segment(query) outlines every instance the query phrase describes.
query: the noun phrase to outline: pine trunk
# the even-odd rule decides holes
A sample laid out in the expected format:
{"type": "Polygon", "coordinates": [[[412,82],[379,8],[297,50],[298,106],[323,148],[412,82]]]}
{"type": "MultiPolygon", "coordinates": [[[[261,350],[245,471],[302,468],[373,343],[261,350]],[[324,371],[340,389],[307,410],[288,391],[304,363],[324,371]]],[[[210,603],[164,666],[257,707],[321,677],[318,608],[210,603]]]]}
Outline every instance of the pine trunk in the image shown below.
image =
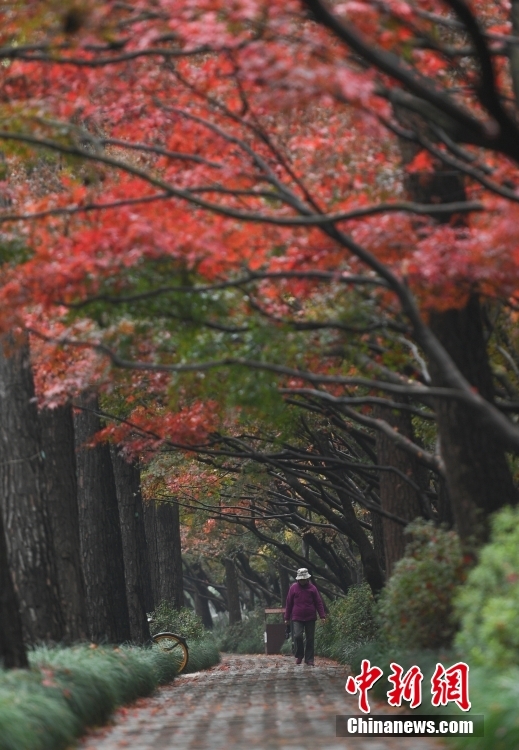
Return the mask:
{"type": "Polygon", "coordinates": [[[124,459],[116,448],[111,446],[111,454],[117,493],[123,550],[127,598],[130,622],[131,640],[136,643],[145,643],[150,637],[147,615],[147,607],[146,594],[151,588],[151,583],[144,523],[143,507],[140,484],[140,473],[138,467],[124,459]]]}
{"type": "Polygon", "coordinates": [[[281,596],[281,606],[285,607],[287,597],[290,586],[290,581],[288,572],[284,565],[280,563],[278,567],[279,575],[280,586],[281,596]]]}
{"type": "Polygon", "coordinates": [[[241,611],[239,595],[238,578],[234,560],[230,558],[224,558],[225,576],[227,594],[229,617],[229,625],[232,625],[241,622],[241,611]]]}
{"type": "Polygon", "coordinates": [[[28,668],[27,655],[23,639],[22,622],[20,614],[18,601],[9,569],[7,548],[2,517],[0,513],[0,666],[6,669],[17,668],[28,668]]]}
{"type": "Polygon", "coordinates": [[[43,409],[40,413],[45,459],[45,473],[48,502],[47,506],[52,530],[62,610],[65,618],[65,642],[72,643],[87,638],[88,630],[86,615],[86,597],[80,550],[79,518],[77,496],[76,458],[75,454],[72,410],[70,406],[61,406],[53,409],[43,409]]]}
{"type": "MultiPolygon", "coordinates": [[[[452,507],[452,514],[458,532],[468,547],[482,545],[488,538],[488,514],[507,504],[515,505],[519,500],[507,462],[505,450],[492,433],[482,427],[469,408],[460,401],[452,399],[437,399],[435,406],[441,453],[445,464],[448,493],[452,507]]],[[[463,308],[431,313],[429,323],[432,330],[471,385],[487,400],[493,401],[494,395],[492,376],[485,339],[481,307],[477,295],[471,295],[463,308]]],[[[407,189],[411,200],[426,203],[436,203],[466,200],[463,175],[459,172],[439,169],[428,174],[417,173],[407,176],[407,189]]],[[[402,142],[403,161],[408,164],[419,147],[402,142]]],[[[429,363],[433,386],[446,385],[435,363],[429,363]]],[[[441,219],[448,222],[452,217],[447,215],[441,219]]]]}
{"type": "Polygon", "coordinates": [[[195,587],[194,599],[195,613],[201,618],[203,626],[210,630],[213,628],[213,622],[208,599],[199,589],[199,587],[195,587]]]}
{"type": "Polygon", "coordinates": [[[145,511],[146,535],[148,543],[150,556],[150,568],[156,606],[163,600],[173,604],[175,608],[179,609],[184,606],[184,598],[181,547],[179,508],[178,504],[173,502],[166,502],[156,503],[152,502],[146,506],[145,511]]]}
{"type": "Polygon", "coordinates": [[[81,550],[86,587],[87,611],[90,638],[95,641],[118,643],[131,639],[126,594],[122,543],[116,491],[109,446],[105,444],[100,444],[92,448],[88,446],[93,437],[101,428],[100,420],[96,413],[98,408],[97,398],[93,393],[82,394],[77,404],[82,407],[74,417],[75,436],[77,457],[78,496],[81,550]]]}
{"type": "MultiPolygon", "coordinates": [[[[376,436],[377,464],[386,469],[379,472],[379,493],[381,508],[409,522],[422,514],[418,492],[401,476],[403,475],[418,484],[421,468],[414,457],[397,447],[390,437],[378,431],[376,436]]],[[[382,517],[383,539],[386,578],[390,577],[396,562],[403,557],[406,543],[404,535],[405,527],[385,517],[382,517]]],[[[399,412],[383,407],[378,407],[375,411],[377,417],[386,421],[400,433],[413,441],[414,437],[410,415],[403,411],[399,412]]]]}
{"type": "Polygon", "coordinates": [[[28,343],[16,345],[10,338],[2,342],[8,349],[0,348],[0,494],[10,570],[19,604],[26,643],[59,642],[64,638],[64,619],[60,601],[51,527],[48,512],[40,424],[35,398],[28,343]]]}
{"type": "MultiPolygon", "coordinates": [[[[463,539],[483,543],[488,537],[488,516],[503,506],[518,504],[518,494],[513,482],[503,446],[498,443],[492,433],[482,428],[469,409],[461,402],[446,399],[437,401],[436,409],[441,451],[446,468],[448,492],[451,499],[453,515],[458,532],[463,539]]],[[[477,297],[473,295],[463,309],[431,314],[430,326],[466,378],[484,398],[493,402],[494,396],[492,377],[484,334],[481,308],[477,297]]],[[[432,362],[430,369],[434,385],[445,385],[432,362]]]]}
{"type": "Polygon", "coordinates": [[[370,515],[372,530],[373,547],[378,562],[381,569],[385,575],[386,569],[386,562],[384,540],[384,527],[382,517],[379,513],[372,511],[370,515]]]}
{"type": "Polygon", "coordinates": [[[150,576],[150,589],[145,593],[146,597],[148,611],[150,612],[158,606],[160,602],[160,579],[157,544],[156,519],[156,503],[153,501],[143,503],[144,524],[147,550],[148,556],[148,564],[150,576]]]}

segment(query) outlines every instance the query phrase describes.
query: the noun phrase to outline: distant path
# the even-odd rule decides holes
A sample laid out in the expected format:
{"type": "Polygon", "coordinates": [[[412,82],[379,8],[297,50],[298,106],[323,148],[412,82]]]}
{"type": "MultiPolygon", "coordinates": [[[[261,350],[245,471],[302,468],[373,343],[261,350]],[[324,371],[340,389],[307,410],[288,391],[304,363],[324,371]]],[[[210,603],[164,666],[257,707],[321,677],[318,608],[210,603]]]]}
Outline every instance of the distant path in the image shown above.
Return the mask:
{"type": "MultiPolygon", "coordinates": [[[[327,660],[316,660],[316,667],[296,666],[291,657],[226,655],[218,666],[206,672],[180,677],[170,686],[161,689],[157,695],[117,712],[113,726],[92,733],[83,739],[79,750],[119,750],[123,748],[142,750],[349,750],[441,750],[445,746],[426,738],[371,738],[341,739],[335,737],[335,714],[359,714],[357,699],[345,693],[346,669],[327,660]]],[[[388,712],[385,704],[372,705],[372,712],[388,712]]]]}

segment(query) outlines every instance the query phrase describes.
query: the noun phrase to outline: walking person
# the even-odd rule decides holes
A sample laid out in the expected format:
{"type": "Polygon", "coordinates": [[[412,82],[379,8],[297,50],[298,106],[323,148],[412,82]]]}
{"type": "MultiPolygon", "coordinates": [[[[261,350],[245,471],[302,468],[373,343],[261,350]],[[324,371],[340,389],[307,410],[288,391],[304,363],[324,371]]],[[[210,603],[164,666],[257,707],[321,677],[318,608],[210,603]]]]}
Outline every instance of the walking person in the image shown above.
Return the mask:
{"type": "Polygon", "coordinates": [[[317,613],[322,620],[326,620],[326,616],[322,599],[316,587],[310,580],[311,576],[306,568],[302,568],[297,571],[296,581],[290,588],[287,596],[285,614],[285,622],[287,626],[292,620],[292,630],[295,647],[296,664],[301,664],[304,658],[306,665],[314,666],[314,641],[317,613]],[[306,637],[304,642],[303,633],[306,637]]]}

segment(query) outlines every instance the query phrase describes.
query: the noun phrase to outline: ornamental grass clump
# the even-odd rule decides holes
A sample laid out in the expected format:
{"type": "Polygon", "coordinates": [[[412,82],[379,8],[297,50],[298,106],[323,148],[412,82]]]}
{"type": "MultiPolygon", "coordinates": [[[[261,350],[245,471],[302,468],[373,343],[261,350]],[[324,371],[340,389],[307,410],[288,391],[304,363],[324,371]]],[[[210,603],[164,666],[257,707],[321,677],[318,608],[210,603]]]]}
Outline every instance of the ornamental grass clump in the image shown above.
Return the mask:
{"type": "Polygon", "coordinates": [[[189,661],[183,673],[192,673],[201,671],[219,663],[220,659],[220,653],[215,639],[210,634],[204,638],[197,641],[189,647],[189,661]]]}
{"type": "MultiPolygon", "coordinates": [[[[177,673],[178,661],[174,655],[166,653],[157,648],[122,647],[114,648],[84,644],[69,648],[37,648],[29,654],[30,670],[0,670],[0,750],[61,750],[69,747],[88,726],[104,724],[115,708],[138,698],[150,695],[158,685],[172,681],[177,673]]],[[[195,641],[190,648],[190,660],[186,671],[198,671],[218,663],[219,654],[213,639],[195,641]]]]}
{"type": "Polygon", "coordinates": [[[396,563],[393,573],[381,595],[377,607],[381,630],[381,636],[390,648],[411,650],[448,648],[452,642],[457,625],[453,607],[453,598],[466,577],[466,565],[457,533],[436,527],[433,523],[419,519],[407,525],[406,532],[410,538],[403,558],[396,563]]]}

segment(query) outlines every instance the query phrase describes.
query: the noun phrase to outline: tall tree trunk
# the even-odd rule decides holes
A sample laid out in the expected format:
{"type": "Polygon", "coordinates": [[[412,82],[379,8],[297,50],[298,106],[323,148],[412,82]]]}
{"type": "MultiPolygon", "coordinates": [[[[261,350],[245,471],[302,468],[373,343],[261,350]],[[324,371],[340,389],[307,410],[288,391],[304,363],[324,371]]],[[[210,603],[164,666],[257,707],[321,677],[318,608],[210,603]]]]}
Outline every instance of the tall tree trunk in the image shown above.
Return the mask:
{"type": "Polygon", "coordinates": [[[386,572],[386,562],[384,542],[384,528],[382,518],[380,514],[376,512],[371,512],[370,514],[372,529],[372,535],[374,551],[381,570],[386,572]]]}
{"type": "Polygon", "coordinates": [[[43,409],[40,413],[45,459],[45,475],[48,501],[47,505],[53,538],[61,603],[65,621],[65,640],[69,643],[86,639],[88,635],[88,628],[86,614],[86,597],[80,550],[79,518],[77,496],[76,458],[75,454],[72,409],[68,405],[50,409],[43,409]]]}
{"type": "MultiPolygon", "coordinates": [[[[484,543],[488,537],[488,514],[507,504],[515,505],[519,500],[507,462],[504,448],[488,430],[482,428],[479,422],[461,401],[438,399],[435,405],[441,452],[445,464],[447,485],[457,532],[469,547],[484,543]]],[[[477,295],[472,294],[464,307],[439,312],[433,311],[430,315],[430,327],[452,358],[464,376],[479,393],[489,401],[494,400],[494,390],[485,337],[481,306],[477,295]]],[[[407,176],[407,189],[411,200],[426,203],[436,203],[466,200],[463,175],[455,171],[439,169],[429,173],[414,173],[407,176]]],[[[436,364],[431,361],[430,368],[433,386],[446,386],[436,364]]],[[[404,163],[409,163],[419,147],[401,142],[404,163]]],[[[447,215],[441,219],[448,222],[452,217],[447,215]]],[[[405,125],[405,112],[401,116],[405,125]]]]}
{"type": "MultiPolygon", "coordinates": [[[[488,515],[505,505],[515,505],[518,501],[518,494],[514,485],[504,449],[487,430],[482,429],[470,410],[461,402],[445,399],[436,401],[436,409],[441,451],[446,468],[447,484],[456,526],[461,537],[466,540],[472,540],[479,544],[485,541],[488,535],[488,515]]],[[[478,298],[473,294],[464,308],[431,314],[430,325],[463,374],[482,396],[490,401],[494,400],[494,391],[484,332],[481,308],[478,298]]],[[[433,362],[430,367],[432,378],[435,385],[445,385],[433,362]]]]}
{"type": "Polygon", "coordinates": [[[241,611],[239,595],[238,577],[237,574],[234,560],[229,557],[224,558],[225,576],[228,603],[229,617],[229,624],[232,625],[241,621],[241,611]]]}
{"type": "Polygon", "coordinates": [[[227,611],[227,603],[226,590],[222,592],[225,602],[217,600],[213,593],[210,592],[208,587],[211,585],[217,591],[217,586],[209,578],[200,561],[196,561],[190,566],[186,564],[186,571],[191,580],[194,587],[194,599],[195,613],[200,617],[205,628],[213,629],[213,622],[209,603],[212,599],[214,607],[223,611],[227,611]]]}
{"type": "Polygon", "coordinates": [[[99,444],[92,448],[87,445],[101,428],[100,420],[96,413],[98,406],[97,396],[92,393],[85,393],[77,400],[81,410],[74,416],[74,422],[77,457],[78,497],[81,550],[86,587],[89,634],[94,641],[106,640],[114,644],[131,638],[126,594],[122,543],[116,491],[109,446],[105,444],[99,444]]]}
{"type": "Polygon", "coordinates": [[[153,500],[149,502],[143,502],[144,524],[148,557],[148,564],[150,575],[151,590],[147,592],[146,596],[148,602],[147,607],[150,612],[158,606],[160,602],[160,580],[158,556],[157,544],[156,521],[156,504],[153,500]],[[151,600],[151,607],[149,603],[151,600]]]}
{"type": "MultiPolygon", "coordinates": [[[[382,509],[409,521],[421,515],[420,501],[416,490],[400,475],[396,471],[382,470],[379,474],[379,496],[382,509]]],[[[415,458],[395,445],[394,441],[378,430],[376,436],[377,463],[383,467],[391,467],[415,482],[419,483],[420,468],[415,458]]],[[[390,577],[396,562],[403,557],[406,543],[404,535],[405,527],[385,517],[382,517],[386,578],[390,577]]],[[[409,412],[399,412],[380,406],[375,409],[376,416],[386,421],[403,435],[414,441],[414,435],[409,412]]]]}
{"type": "Polygon", "coordinates": [[[60,603],[51,527],[47,509],[47,501],[39,417],[36,405],[28,342],[16,345],[10,337],[0,342],[0,501],[2,505],[9,563],[16,593],[19,601],[25,639],[29,644],[44,641],[61,641],[64,636],[64,618],[60,603]]]}
{"type": "Polygon", "coordinates": [[[150,560],[150,568],[156,606],[163,600],[170,602],[178,609],[184,606],[183,580],[181,546],[179,508],[178,503],[168,502],[155,503],[150,501],[145,507],[145,524],[150,560]]]}
{"type": "Polygon", "coordinates": [[[285,566],[281,563],[279,563],[278,568],[280,585],[281,595],[281,606],[285,607],[287,597],[290,586],[289,574],[285,566]]]}
{"type": "Polygon", "coordinates": [[[201,618],[203,626],[211,631],[213,627],[213,622],[211,612],[209,606],[209,599],[201,592],[200,587],[195,585],[194,601],[195,613],[201,618]]]}
{"type": "Polygon", "coordinates": [[[117,493],[123,549],[126,589],[130,622],[131,640],[136,643],[143,643],[149,640],[150,636],[147,618],[146,593],[151,589],[151,581],[144,523],[143,507],[140,484],[140,472],[137,466],[126,461],[120,454],[116,447],[111,446],[111,454],[117,493]]]}
{"type": "Polygon", "coordinates": [[[2,514],[0,514],[0,666],[6,669],[28,667],[27,655],[23,639],[22,624],[18,602],[8,564],[8,556],[2,514]]]}

